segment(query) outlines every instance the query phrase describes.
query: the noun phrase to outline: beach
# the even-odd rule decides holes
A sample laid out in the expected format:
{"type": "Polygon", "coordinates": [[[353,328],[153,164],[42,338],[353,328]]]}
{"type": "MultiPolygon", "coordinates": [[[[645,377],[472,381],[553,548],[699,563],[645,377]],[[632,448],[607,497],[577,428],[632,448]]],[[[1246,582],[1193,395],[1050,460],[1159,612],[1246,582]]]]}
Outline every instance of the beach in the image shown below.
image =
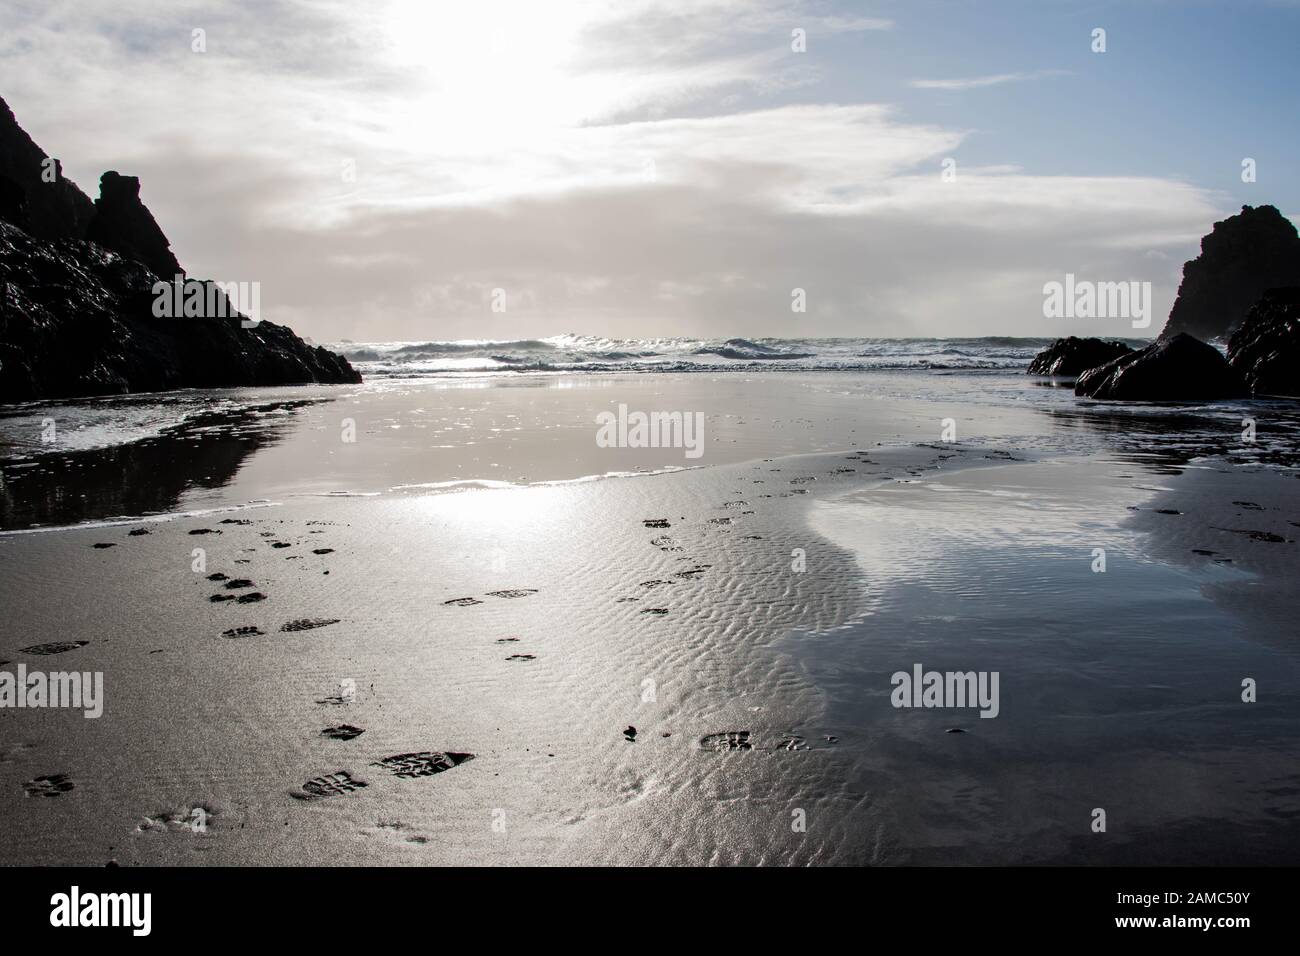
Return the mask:
{"type": "Polygon", "coordinates": [[[1300,856],[1296,607],[1296,414],[1287,402],[1178,407],[1090,404],[1010,369],[760,371],[602,372],[380,379],[361,386],[184,393],[10,409],[0,428],[8,436],[47,416],[87,423],[56,452],[10,447],[0,564],[4,667],[103,673],[103,716],[72,709],[0,709],[0,862],[140,865],[1294,863],[1300,856]],[[703,450],[600,447],[595,414],[618,407],[704,414],[703,450]],[[895,707],[893,675],[916,668],[1000,675],[996,717],[969,707],[895,707]],[[1259,441],[1240,441],[1242,414],[1259,418],[1259,441]],[[132,434],[105,439],[106,421],[132,434]]]}

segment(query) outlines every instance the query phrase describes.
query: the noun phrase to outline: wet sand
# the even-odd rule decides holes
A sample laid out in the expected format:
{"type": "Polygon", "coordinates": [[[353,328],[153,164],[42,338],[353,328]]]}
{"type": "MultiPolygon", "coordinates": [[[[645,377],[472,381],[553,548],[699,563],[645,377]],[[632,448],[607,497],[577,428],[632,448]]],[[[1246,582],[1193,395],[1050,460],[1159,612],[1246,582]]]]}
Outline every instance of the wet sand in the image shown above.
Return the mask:
{"type": "Polygon", "coordinates": [[[98,721],[68,710],[0,710],[0,863],[161,864],[1296,862],[1300,857],[1300,766],[1290,742],[1300,706],[1288,584],[1296,578],[1295,478],[1266,470],[1161,474],[1110,458],[1056,460],[1022,449],[957,443],[756,459],[683,472],[570,484],[375,498],[298,498],[228,513],[0,538],[3,665],[104,671],[107,703],[98,721]],[[1002,671],[1001,714],[892,708],[889,674],[913,666],[1002,671]],[[1260,702],[1240,702],[1241,676],[1259,676],[1260,702]],[[44,656],[29,649],[72,639],[87,644],[44,656]],[[1108,832],[1090,833],[1090,811],[1108,807],[1108,832]],[[1106,574],[1088,570],[1095,546],[1108,549],[1106,574]]]}

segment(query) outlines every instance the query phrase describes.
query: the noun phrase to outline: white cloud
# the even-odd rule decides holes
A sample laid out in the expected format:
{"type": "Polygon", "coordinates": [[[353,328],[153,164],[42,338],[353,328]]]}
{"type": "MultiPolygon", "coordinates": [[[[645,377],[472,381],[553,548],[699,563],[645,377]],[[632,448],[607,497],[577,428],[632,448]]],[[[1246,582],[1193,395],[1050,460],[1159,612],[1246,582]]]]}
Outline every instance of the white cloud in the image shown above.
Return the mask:
{"type": "Polygon", "coordinates": [[[956,79],[915,79],[908,82],[913,88],[952,91],[963,91],[1055,76],[1066,75],[1068,71],[1058,70],[1043,70],[1031,72],[1015,72],[956,79]]]}
{"type": "MultiPolygon", "coordinates": [[[[199,276],[262,281],[264,314],[319,340],[539,336],[567,330],[612,335],[945,334],[1087,332],[1043,326],[1041,284],[1068,271],[1101,279],[1149,279],[1168,291],[1185,248],[1221,214],[1216,197],[1170,179],[1032,176],[1012,164],[959,169],[955,183],[941,180],[940,159],[957,152],[968,131],[919,122],[884,104],[818,102],[815,84],[828,66],[822,58],[790,51],[790,29],[807,29],[810,48],[836,34],[866,43],[890,22],[867,17],[834,17],[801,2],[708,2],[384,4],[274,2],[214,11],[207,3],[104,2],[15,3],[0,47],[7,69],[5,96],[29,131],[92,195],[100,172],[110,167],[142,177],[143,193],[182,261],[199,276]],[[486,295],[496,286],[510,289],[511,312],[490,314],[486,295]],[[792,323],[790,288],[807,289],[810,310],[792,323]],[[193,27],[207,29],[208,53],[190,52],[193,27]],[[343,161],[355,162],[356,182],[342,178],[343,161]]],[[[1030,74],[923,83],[990,85],[1030,74]]]]}

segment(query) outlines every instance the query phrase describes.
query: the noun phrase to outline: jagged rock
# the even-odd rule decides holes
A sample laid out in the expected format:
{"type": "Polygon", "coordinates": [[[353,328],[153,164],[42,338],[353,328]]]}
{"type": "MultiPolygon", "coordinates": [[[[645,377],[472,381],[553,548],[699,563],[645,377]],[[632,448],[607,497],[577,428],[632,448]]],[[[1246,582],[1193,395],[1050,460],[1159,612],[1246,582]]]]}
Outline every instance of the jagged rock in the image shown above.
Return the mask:
{"type": "Polygon", "coordinates": [[[1055,341],[1052,345],[1038,354],[1029,365],[1026,374],[1074,377],[1134,351],[1129,346],[1117,341],[1106,341],[1096,338],[1082,338],[1070,336],[1055,341]]]}
{"type": "Polygon", "coordinates": [[[7,223],[0,223],[0,402],[190,388],[360,382],[360,376],[342,356],[305,343],[288,328],[264,321],[251,328],[242,328],[240,318],[158,318],[153,315],[153,285],[160,280],[144,266],[85,241],[42,241],[7,223]]]}
{"type": "Polygon", "coordinates": [[[27,223],[25,190],[14,180],[0,173],[0,219],[22,227],[27,223]]]}
{"type": "Polygon", "coordinates": [[[1243,206],[1241,213],[1215,223],[1213,231],[1202,239],[1200,256],[1185,264],[1178,295],[1161,336],[1165,339],[1183,331],[1204,340],[1228,337],[1244,318],[1247,312],[1269,288],[1300,285],[1300,239],[1294,226],[1270,204],[1256,207],[1243,206]]]}
{"type": "MultiPolygon", "coordinates": [[[[155,285],[182,272],[158,224],[139,200],[139,180],[109,172],[102,177],[100,202],[93,204],[59,172],[50,183],[41,179],[45,154],[17,124],[6,104],[0,104],[0,402],[190,388],[360,382],[360,376],[342,356],[306,344],[288,328],[264,321],[246,329],[234,309],[155,314],[155,285]]],[[[230,305],[222,289],[209,283],[220,294],[203,297],[224,308],[230,305]]]]}
{"type": "Polygon", "coordinates": [[[1249,393],[1240,375],[1215,347],[1183,333],[1171,337],[1159,339],[1146,348],[1121,357],[1081,375],[1074,386],[1076,395],[1099,399],[1138,401],[1192,401],[1242,398],[1249,393]]]}
{"type": "Polygon", "coordinates": [[[140,183],[137,177],[119,175],[116,171],[107,171],[101,177],[99,198],[95,202],[95,215],[91,221],[85,238],[121,255],[142,263],[157,275],[169,280],[184,272],[169,246],[168,241],[152,215],[139,198],[140,183]]]}
{"type": "Polygon", "coordinates": [[[1228,357],[1232,366],[1239,371],[1254,394],[1300,396],[1300,287],[1288,287],[1268,291],[1253,307],[1231,338],[1228,348],[1228,357]]]}
{"type": "Polygon", "coordinates": [[[71,181],[64,178],[60,161],[47,162],[47,155],[18,124],[7,103],[0,97],[0,219],[14,224],[36,237],[46,239],[82,239],[94,214],[94,207],[89,198],[71,181]]]}

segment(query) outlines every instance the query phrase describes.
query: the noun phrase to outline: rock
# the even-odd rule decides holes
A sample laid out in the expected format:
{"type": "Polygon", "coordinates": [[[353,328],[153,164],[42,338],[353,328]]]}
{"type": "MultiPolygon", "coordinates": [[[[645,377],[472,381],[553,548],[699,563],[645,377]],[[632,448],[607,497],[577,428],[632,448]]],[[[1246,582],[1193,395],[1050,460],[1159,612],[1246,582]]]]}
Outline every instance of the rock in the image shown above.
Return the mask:
{"type": "Polygon", "coordinates": [[[1268,290],[1252,308],[1229,342],[1228,353],[1229,362],[1243,377],[1255,395],[1300,396],[1300,286],[1268,290]]]}
{"type": "Polygon", "coordinates": [[[1248,390],[1240,375],[1216,348],[1181,332],[1170,338],[1159,339],[1146,348],[1121,357],[1081,375],[1074,386],[1076,395],[1099,399],[1135,401],[1187,401],[1228,399],[1246,397],[1248,390]]]}
{"type": "Polygon", "coordinates": [[[1161,336],[1165,339],[1183,331],[1204,340],[1228,337],[1267,289],[1300,285],[1300,238],[1294,225],[1269,204],[1257,207],[1243,206],[1241,213],[1215,224],[1212,232],[1201,240],[1201,255],[1185,264],[1178,295],[1161,336]]]}
{"type": "Polygon", "coordinates": [[[1134,351],[1129,346],[1117,341],[1106,341],[1096,338],[1082,338],[1071,336],[1057,340],[1033,359],[1027,370],[1027,374],[1074,377],[1134,351]]]}
{"type": "Polygon", "coordinates": [[[156,317],[154,284],[172,280],[180,269],[160,228],[138,199],[138,179],[105,173],[100,204],[94,205],[59,172],[50,183],[41,179],[45,154],[32,142],[0,100],[0,403],[178,389],[283,385],[360,383],[360,376],[342,356],[305,343],[290,329],[265,321],[245,329],[238,313],[220,317],[156,317]],[[86,240],[91,233],[102,241],[86,240]]]}
{"type": "Polygon", "coordinates": [[[73,182],[63,177],[61,162],[48,156],[19,125],[8,105],[0,97],[0,218],[41,239],[83,239],[94,213],[93,203],[73,182]]]}
{"type": "Polygon", "coordinates": [[[95,214],[89,225],[85,238],[128,259],[132,259],[143,264],[160,278],[170,280],[184,271],[171,251],[168,240],[152,215],[139,198],[140,182],[137,177],[123,176],[114,171],[107,171],[101,177],[99,198],[95,201],[95,214]]]}
{"type": "Polygon", "coordinates": [[[358,383],[361,377],[342,356],[305,343],[288,328],[264,321],[252,328],[242,328],[240,318],[156,318],[152,313],[152,286],[159,279],[145,267],[85,241],[41,241],[6,223],[0,223],[0,285],[4,286],[0,316],[0,403],[175,389],[323,383],[358,383]]]}

